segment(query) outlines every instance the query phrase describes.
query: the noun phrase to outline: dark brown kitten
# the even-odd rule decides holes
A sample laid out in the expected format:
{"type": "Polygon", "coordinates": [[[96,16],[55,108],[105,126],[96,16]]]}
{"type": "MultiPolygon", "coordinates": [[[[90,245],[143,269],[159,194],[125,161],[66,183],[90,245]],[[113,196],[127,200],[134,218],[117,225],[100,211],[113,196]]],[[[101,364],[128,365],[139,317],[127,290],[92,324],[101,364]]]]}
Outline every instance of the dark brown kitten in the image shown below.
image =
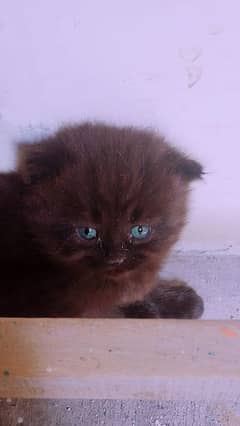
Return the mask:
{"type": "Polygon", "coordinates": [[[156,317],[197,317],[201,315],[203,307],[201,299],[192,289],[175,282],[169,283],[159,281],[158,272],[170,248],[177,240],[185,222],[189,185],[192,180],[200,178],[202,174],[201,166],[168,145],[162,137],[147,131],[130,128],[122,128],[86,123],[81,125],[65,127],[52,136],[35,144],[20,144],[16,172],[0,175],[0,220],[1,232],[0,249],[2,278],[1,283],[0,316],[57,316],[61,317],[106,316],[116,315],[156,317]]]}

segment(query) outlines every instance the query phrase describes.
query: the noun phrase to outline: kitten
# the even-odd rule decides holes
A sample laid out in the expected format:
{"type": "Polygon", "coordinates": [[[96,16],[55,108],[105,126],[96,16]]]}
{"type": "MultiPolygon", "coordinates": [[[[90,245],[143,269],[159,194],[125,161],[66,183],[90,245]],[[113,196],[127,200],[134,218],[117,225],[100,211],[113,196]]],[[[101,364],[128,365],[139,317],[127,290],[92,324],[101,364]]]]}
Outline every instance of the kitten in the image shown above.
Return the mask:
{"type": "Polygon", "coordinates": [[[120,128],[103,124],[84,123],[76,126],[66,126],[42,141],[31,144],[19,144],[16,171],[0,174],[0,220],[1,232],[0,249],[2,278],[1,283],[0,316],[53,317],[108,317],[112,316],[198,318],[203,310],[203,302],[193,289],[180,282],[168,282],[160,280],[158,272],[171,247],[177,240],[185,222],[190,181],[202,177],[202,166],[168,145],[161,136],[148,131],[125,127],[120,128]]]}

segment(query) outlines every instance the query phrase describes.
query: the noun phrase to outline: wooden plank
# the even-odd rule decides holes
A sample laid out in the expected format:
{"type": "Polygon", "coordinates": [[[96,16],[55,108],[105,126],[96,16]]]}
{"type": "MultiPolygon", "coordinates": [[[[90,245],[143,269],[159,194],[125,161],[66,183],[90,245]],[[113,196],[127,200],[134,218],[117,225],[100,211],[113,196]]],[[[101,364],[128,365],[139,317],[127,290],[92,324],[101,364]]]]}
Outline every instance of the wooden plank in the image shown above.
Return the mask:
{"type": "Polygon", "coordinates": [[[172,320],[68,319],[6,319],[0,319],[0,397],[13,398],[76,398],[147,399],[172,400],[182,399],[234,401],[240,399],[240,321],[204,321],[172,320]]]}

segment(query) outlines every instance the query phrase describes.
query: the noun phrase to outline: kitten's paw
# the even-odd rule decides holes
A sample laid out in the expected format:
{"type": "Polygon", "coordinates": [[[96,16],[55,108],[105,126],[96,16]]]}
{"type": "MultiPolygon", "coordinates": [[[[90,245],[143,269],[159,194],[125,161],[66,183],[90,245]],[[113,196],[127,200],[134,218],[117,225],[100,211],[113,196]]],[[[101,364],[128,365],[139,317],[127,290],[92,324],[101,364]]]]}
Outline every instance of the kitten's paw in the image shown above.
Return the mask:
{"type": "Polygon", "coordinates": [[[204,306],[202,298],[190,287],[186,285],[186,283],[176,280],[171,281],[163,280],[165,281],[160,281],[158,287],[153,290],[143,301],[124,306],[121,309],[125,317],[132,318],[166,318],[189,319],[195,319],[200,318],[204,310],[204,306]]]}
{"type": "Polygon", "coordinates": [[[159,285],[150,295],[151,299],[154,303],[158,305],[160,317],[163,318],[196,319],[201,317],[204,310],[204,306],[202,298],[198,295],[194,289],[190,287],[184,282],[176,280],[171,281],[160,281],[159,285]]]}

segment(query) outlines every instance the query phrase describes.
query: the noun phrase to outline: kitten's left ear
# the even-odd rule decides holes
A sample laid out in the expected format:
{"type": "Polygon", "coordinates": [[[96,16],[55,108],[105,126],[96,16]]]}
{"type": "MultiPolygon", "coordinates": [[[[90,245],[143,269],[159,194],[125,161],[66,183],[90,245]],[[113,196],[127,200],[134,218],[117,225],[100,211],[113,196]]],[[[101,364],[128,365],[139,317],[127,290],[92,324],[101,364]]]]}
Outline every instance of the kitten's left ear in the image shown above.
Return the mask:
{"type": "Polygon", "coordinates": [[[17,171],[22,177],[25,183],[30,184],[34,184],[56,176],[63,168],[69,160],[70,155],[64,143],[59,142],[48,139],[48,140],[30,144],[26,143],[22,143],[18,145],[17,158],[17,171]]]}
{"type": "Polygon", "coordinates": [[[204,173],[202,165],[198,162],[190,158],[176,149],[173,148],[167,152],[167,159],[169,163],[169,168],[173,171],[178,174],[185,180],[189,182],[194,181],[192,180],[200,179],[203,177],[204,173]]]}

